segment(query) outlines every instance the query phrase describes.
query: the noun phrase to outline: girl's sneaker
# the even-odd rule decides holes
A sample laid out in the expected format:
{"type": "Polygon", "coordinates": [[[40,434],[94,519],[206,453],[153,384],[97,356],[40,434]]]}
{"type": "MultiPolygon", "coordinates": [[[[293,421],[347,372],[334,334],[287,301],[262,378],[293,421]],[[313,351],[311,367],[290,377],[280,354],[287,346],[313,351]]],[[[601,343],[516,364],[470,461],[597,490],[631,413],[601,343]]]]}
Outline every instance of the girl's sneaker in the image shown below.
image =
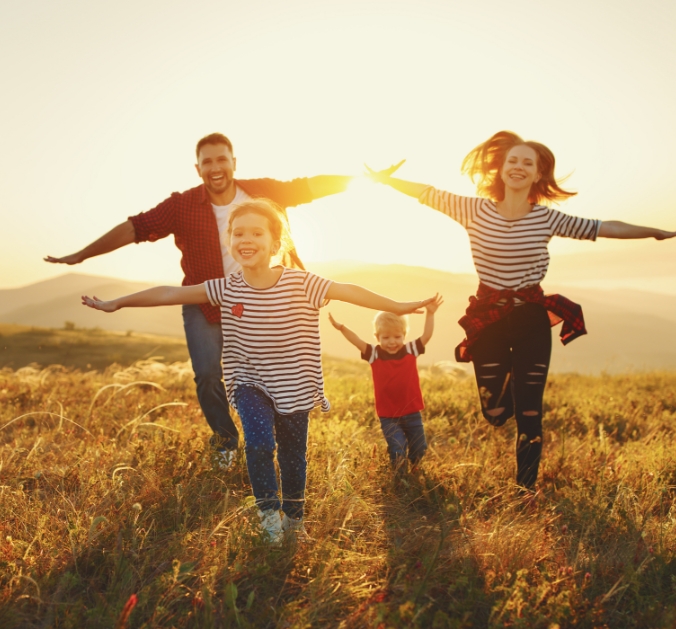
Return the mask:
{"type": "Polygon", "coordinates": [[[260,531],[265,542],[273,546],[278,546],[282,544],[284,537],[284,533],[282,527],[282,521],[278,510],[268,509],[263,511],[259,509],[258,514],[260,518],[260,531]]]}
{"type": "Polygon", "coordinates": [[[282,528],[285,539],[303,543],[311,541],[310,537],[305,529],[303,519],[296,519],[290,518],[285,514],[282,520],[282,528]]]}

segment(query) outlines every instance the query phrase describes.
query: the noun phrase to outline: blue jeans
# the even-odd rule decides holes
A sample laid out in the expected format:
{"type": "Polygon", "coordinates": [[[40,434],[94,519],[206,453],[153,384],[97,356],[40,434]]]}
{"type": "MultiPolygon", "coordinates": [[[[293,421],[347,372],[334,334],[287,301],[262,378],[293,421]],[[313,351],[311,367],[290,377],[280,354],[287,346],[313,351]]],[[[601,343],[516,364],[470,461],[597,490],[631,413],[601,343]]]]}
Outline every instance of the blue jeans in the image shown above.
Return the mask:
{"type": "Polygon", "coordinates": [[[309,418],[309,412],[286,414],[278,413],[269,397],[257,387],[246,385],[240,387],[235,391],[236,406],[244,430],[246,458],[249,477],[256,502],[261,510],[271,509],[276,510],[282,509],[287,516],[296,519],[303,518],[307,463],[306,455],[309,418]],[[282,487],[282,502],[280,503],[274,456],[276,447],[282,487]]]}
{"type": "Polygon", "coordinates": [[[232,420],[224,386],[221,359],[223,341],[220,323],[209,323],[198,305],[183,305],[183,320],[188,349],[194,373],[198,400],[205,417],[214,434],[211,439],[211,444],[218,450],[229,450],[237,448],[239,436],[237,428],[232,420]]]}
{"type": "Polygon", "coordinates": [[[419,462],[427,450],[427,446],[421,413],[417,412],[405,416],[393,418],[380,418],[381,427],[387,443],[390,459],[393,465],[397,465],[407,456],[411,463],[415,465],[419,462]]]}

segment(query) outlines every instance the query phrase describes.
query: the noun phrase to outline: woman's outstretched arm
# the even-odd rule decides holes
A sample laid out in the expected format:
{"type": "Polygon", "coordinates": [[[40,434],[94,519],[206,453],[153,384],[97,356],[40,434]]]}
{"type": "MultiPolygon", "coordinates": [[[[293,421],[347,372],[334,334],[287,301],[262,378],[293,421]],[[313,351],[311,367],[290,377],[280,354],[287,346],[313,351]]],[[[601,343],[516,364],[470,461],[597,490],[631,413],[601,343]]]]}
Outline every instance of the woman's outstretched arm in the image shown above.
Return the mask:
{"type": "Polygon", "coordinates": [[[618,221],[603,221],[599,230],[598,236],[601,237],[621,239],[630,239],[653,238],[660,240],[668,239],[676,236],[676,231],[666,231],[655,228],[639,226],[618,221]]]}
{"type": "Polygon", "coordinates": [[[114,312],[122,308],[131,307],[146,307],[166,305],[199,304],[209,302],[204,284],[176,287],[170,286],[162,286],[156,287],[107,301],[95,297],[82,296],[82,304],[92,308],[106,312],[114,312]]]}
{"type": "Polygon", "coordinates": [[[417,183],[391,177],[391,174],[397,170],[406,161],[404,160],[386,169],[379,171],[375,171],[365,164],[367,171],[366,175],[374,182],[385,184],[402,193],[415,198],[419,198],[422,193],[429,185],[427,184],[417,183]]]}

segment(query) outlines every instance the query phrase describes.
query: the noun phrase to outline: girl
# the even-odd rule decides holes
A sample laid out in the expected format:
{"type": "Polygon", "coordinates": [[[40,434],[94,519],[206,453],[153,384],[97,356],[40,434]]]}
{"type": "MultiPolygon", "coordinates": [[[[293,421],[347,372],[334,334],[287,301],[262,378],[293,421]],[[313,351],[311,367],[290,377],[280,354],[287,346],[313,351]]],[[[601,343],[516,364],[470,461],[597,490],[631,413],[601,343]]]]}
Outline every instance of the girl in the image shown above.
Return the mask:
{"type": "Polygon", "coordinates": [[[550,326],[562,321],[561,341],[565,344],[586,333],[581,308],[561,295],[544,295],[540,283],[545,276],[549,264],[548,242],[554,236],[593,240],[598,237],[617,238],[654,238],[659,240],[674,237],[676,233],[614,221],[602,221],[569,216],[539,203],[543,201],[560,201],[576,194],[561,188],[554,175],[555,161],[553,153],[541,143],[523,140],[512,132],[500,131],[471,151],[463,161],[462,171],[478,182],[478,198],[460,197],[427,185],[392,178],[391,174],[403,163],[379,172],[368,169],[373,180],[390,186],[449,216],[468,230],[475,267],[480,281],[477,293],[459,322],[466,332],[466,338],[456,349],[456,360],[473,363],[484,416],[492,425],[501,426],[515,414],[517,426],[517,485],[532,491],[536,482],[542,449],[542,401],[549,367],[551,348],[550,326]]]}
{"type": "Polygon", "coordinates": [[[220,307],[224,342],[222,353],[223,371],[229,403],[238,410],[244,431],[248,472],[261,519],[261,528],[268,542],[278,545],[287,531],[301,537],[306,537],[303,525],[308,419],[309,411],[318,406],[327,412],[329,403],[324,394],[319,332],[319,308],[333,298],[365,307],[403,314],[418,311],[436,298],[402,304],[355,285],[333,282],[305,271],[272,264],[272,259],[287,250],[290,242],[282,212],[274,203],[264,198],[247,202],[231,211],[228,227],[229,249],[242,271],[195,286],[157,287],[109,301],[83,296],[83,304],[109,313],[125,307],[210,303],[220,307]],[[276,447],[282,487],[282,499],[280,503],[274,461],[276,447]]]}

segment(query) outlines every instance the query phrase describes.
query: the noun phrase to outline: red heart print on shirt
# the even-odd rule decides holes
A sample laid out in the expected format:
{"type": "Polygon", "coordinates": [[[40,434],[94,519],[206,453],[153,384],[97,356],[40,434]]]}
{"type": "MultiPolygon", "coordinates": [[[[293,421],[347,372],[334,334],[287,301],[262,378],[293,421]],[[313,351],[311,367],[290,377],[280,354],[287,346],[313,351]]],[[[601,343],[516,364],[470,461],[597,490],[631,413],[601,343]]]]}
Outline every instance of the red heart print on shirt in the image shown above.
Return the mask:
{"type": "Polygon", "coordinates": [[[243,314],[244,310],[244,306],[240,302],[240,304],[233,305],[231,309],[233,315],[239,318],[241,318],[243,314]]]}

